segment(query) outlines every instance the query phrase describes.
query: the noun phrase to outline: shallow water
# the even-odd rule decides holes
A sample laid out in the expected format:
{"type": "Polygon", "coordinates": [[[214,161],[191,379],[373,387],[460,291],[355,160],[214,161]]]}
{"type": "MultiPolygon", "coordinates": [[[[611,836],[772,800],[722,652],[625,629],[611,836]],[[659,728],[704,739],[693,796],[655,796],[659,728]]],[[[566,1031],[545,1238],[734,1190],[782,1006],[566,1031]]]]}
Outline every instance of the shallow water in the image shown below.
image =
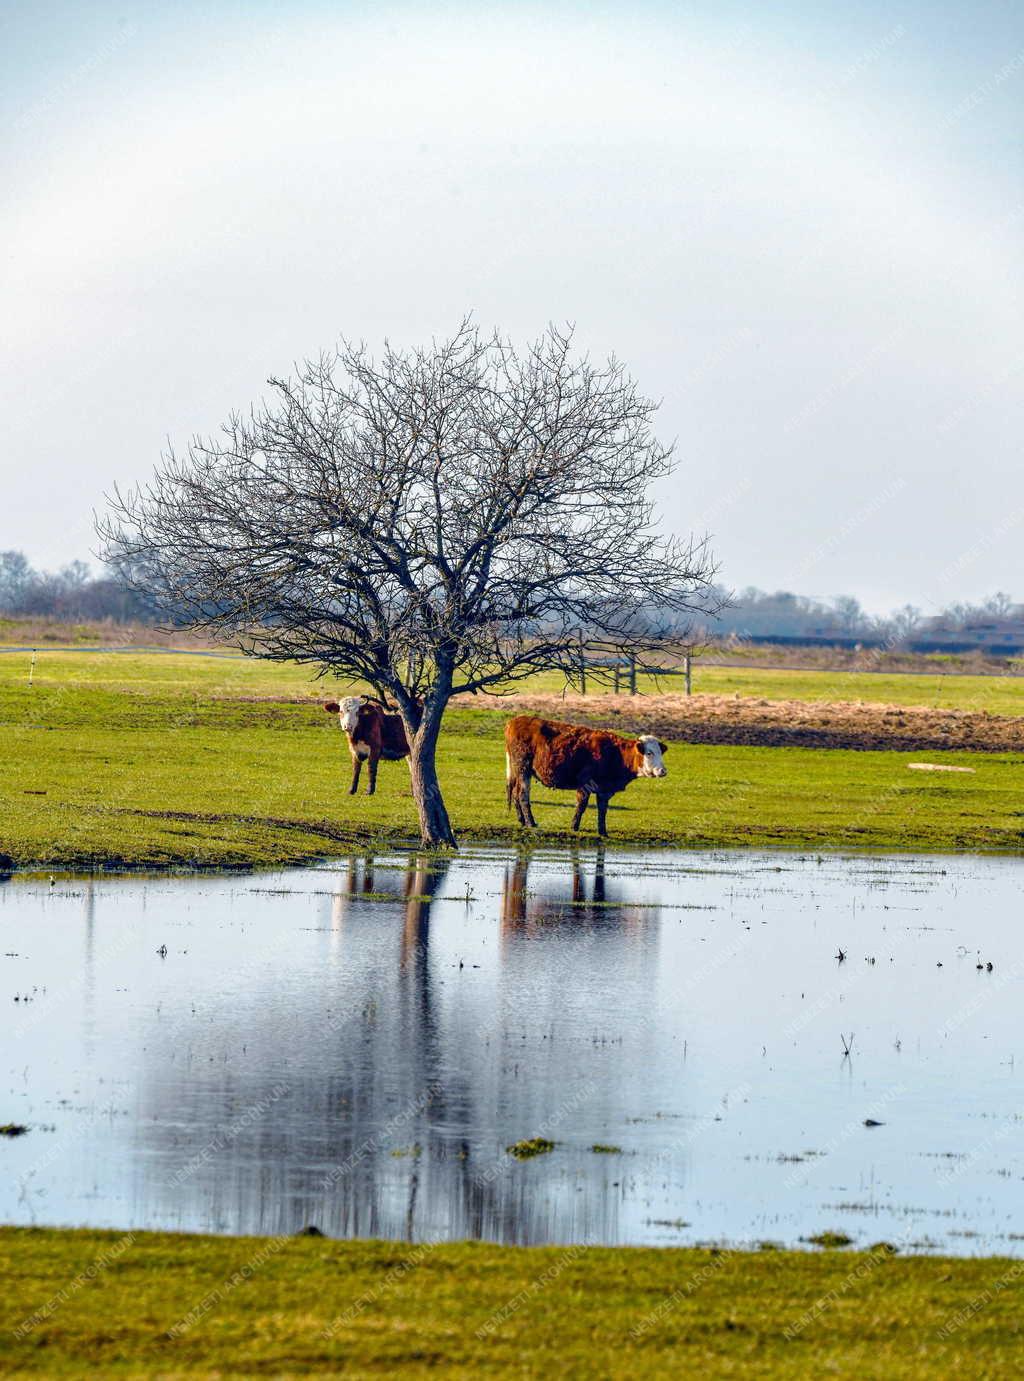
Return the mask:
{"type": "Polygon", "coordinates": [[[1014,1055],[1021,1053],[1020,860],[996,858],[820,858],[742,853],[634,855],[476,852],[441,865],[394,857],[253,877],[8,881],[0,887],[0,1121],[29,1124],[27,1136],[0,1139],[0,1222],[274,1233],[316,1224],[330,1236],[481,1239],[521,1243],[796,1243],[824,1229],[841,1229],[862,1246],[884,1238],[916,1250],[1017,1253],[1024,1228],[1024,1103],[1014,1055]],[[540,1134],[555,1142],[553,1151],[520,1162],[505,1147],[540,1134]]]}

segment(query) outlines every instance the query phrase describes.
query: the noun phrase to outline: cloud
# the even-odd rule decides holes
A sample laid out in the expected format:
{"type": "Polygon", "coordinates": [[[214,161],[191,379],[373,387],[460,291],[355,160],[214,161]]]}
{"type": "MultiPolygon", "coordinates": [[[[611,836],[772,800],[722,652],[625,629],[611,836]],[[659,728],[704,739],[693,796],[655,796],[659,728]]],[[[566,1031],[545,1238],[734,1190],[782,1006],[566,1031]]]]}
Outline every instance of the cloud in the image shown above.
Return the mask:
{"type": "MultiPolygon", "coordinates": [[[[4,219],[6,315],[15,340],[5,376],[19,471],[11,492],[17,527],[0,544],[23,542],[53,561],[88,542],[87,511],[112,481],[144,477],[167,432],[179,440],[250,400],[267,374],[345,333],[410,341],[449,329],[466,308],[520,335],[571,317],[584,344],[626,357],[650,392],[664,397],[663,431],[680,436],[683,473],[663,494],[667,522],[684,528],[742,473],[753,486],[724,512],[717,542],[729,579],[767,583],[895,473],[908,477],[906,493],[822,562],[825,587],[866,593],[865,569],[897,599],[917,597],[915,560],[898,534],[914,521],[927,560],[938,558],[1008,463],[1006,412],[1020,392],[1005,363],[1019,355],[1017,318],[1008,291],[1022,226],[995,217],[996,176],[975,160],[951,175],[941,105],[907,107],[903,81],[886,85],[890,68],[909,61],[910,40],[884,25],[844,51],[802,53],[769,36],[758,20],[728,28],[651,9],[593,19],[524,10],[501,16],[458,10],[427,20],[395,7],[370,20],[294,7],[285,22],[207,20],[163,32],[148,26],[113,50],[114,24],[64,72],[26,97],[11,210],[4,219]],[[955,434],[937,436],[935,420],[979,399],[955,434]],[[927,487],[937,468],[952,476],[944,492],[927,487]]],[[[994,551],[978,581],[1011,586],[994,551]]]]}

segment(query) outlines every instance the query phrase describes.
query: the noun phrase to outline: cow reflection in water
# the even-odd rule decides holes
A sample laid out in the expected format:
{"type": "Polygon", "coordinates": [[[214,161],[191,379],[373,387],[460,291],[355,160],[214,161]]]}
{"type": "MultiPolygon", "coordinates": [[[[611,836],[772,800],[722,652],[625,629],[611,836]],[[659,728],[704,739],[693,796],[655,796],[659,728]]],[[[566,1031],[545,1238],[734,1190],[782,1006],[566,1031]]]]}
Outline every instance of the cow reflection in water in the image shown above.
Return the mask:
{"type": "MultiPolygon", "coordinates": [[[[491,1032],[466,1031],[461,1039],[451,1031],[456,1016],[439,1001],[438,988],[445,981],[431,956],[430,933],[433,907],[443,896],[451,860],[419,855],[411,857],[397,882],[394,865],[375,867],[372,857],[353,862],[333,899],[332,926],[337,930],[368,895],[401,897],[402,923],[388,1013],[373,1011],[369,1024],[380,1031],[383,1050],[373,1061],[374,1072],[386,1077],[392,1064],[401,1069],[416,1091],[397,1115],[400,1119],[355,1178],[336,1185],[334,1203],[325,1203],[323,1214],[332,1231],[348,1236],[370,1233],[416,1239],[438,1226],[439,1203],[453,1229],[452,1236],[528,1243],[537,1235],[532,1223],[534,1212],[524,1176],[502,1177],[504,1155],[478,1145],[483,1110],[493,1098],[486,1045],[491,1032]],[[404,1181],[404,1224],[400,1234],[382,1216],[382,1206],[396,1197],[395,1180],[404,1181]]],[[[351,1138],[353,1145],[365,1144],[365,1136],[357,1131],[351,1138]]],[[[362,1112],[353,1101],[353,1116],[362,1112]]]]}
{"type": "Polygon", "coordinates": [[[336,889],[332,896],[332,910],[331,917],[332,929],[340,930],[344,923],[349,901],[355,898],[373,895],[376,889],[375,880],[375,858],[371,853],[361,858],[349,858],[343,884],[336,889]]]}
{"type": "MultiPolygon", "coordinates": [[[[596,972],[604,1004],[626,969],[654,961],[652,912],[610,904],[602,854],[571,857],[571,883],[537,860],[533,890],[527,887],[528,860],[520,857],[505,875],[500,931],[512,944],[492,947],[493,892],[475,914],[448,881],[449,860],[418,854],[404,861],[357,858],[338,879],[322,922],[320,961],[300,971],[280,950],[257,957],[244,1002],[212,985],[205,996],[202,1054],[159,1063],[148,1086],[144,1124],[150,1143],[136,1194],[159,1221],[234,1232],[292,1232],[311,1222],[331,1236],[422,1240],[431,1235],[510,1242],[616,1240],[621,1198],[601,1157],[588,1157],[576,1168],[575,1193],[564,1197],[564,1167],[537,1165],[527,1174],[504,1153],[509,1142],[545,1129],[547,1117],[577,1088],[581,1100],[551,1132],[569,1131],[626,1078],[625,1053],[601,1051],[590,1068],[573,1041],[554,1049],[573,1052],[569,1067],[529,1069],[531,1049],[550,1057],[549,1030],[567,1012],[562,972],[543,940],[554,932],[596,972]],[[533,982],[529,1022],[523,1027],[516,1002],[526,980],[533,982]],[[281,983],[294,967],[305,980],[281,983]]],[[[187,1006],[177,1018],[190,1033],[196,1020],[187,1006]]],[[[584,986],[576,997],[582,1007],[592,1000],[584,986]]],[[[167,1038],[154,1026],[153,1043],[167,1038]]]]}
{"type": "Polygon", "coordinates": [[[571,878],[571,895],[567,896],[562,873],[553,871],[550,860],[545,860],[532,888],[528,884],[531,867],[535,861],[528,853],[521,854],[506,868],[503,885],[501,920],[503,940],[515,934],[539,935],[558,926],[607,926],[627,933],[645,929],[650,916],[645,909],[622,902],[607,885],[605,848],[599,845],[594,857],[592,876],[588,878],[587,869],[578,849],[571,849],[567,860],[571,878]]]}

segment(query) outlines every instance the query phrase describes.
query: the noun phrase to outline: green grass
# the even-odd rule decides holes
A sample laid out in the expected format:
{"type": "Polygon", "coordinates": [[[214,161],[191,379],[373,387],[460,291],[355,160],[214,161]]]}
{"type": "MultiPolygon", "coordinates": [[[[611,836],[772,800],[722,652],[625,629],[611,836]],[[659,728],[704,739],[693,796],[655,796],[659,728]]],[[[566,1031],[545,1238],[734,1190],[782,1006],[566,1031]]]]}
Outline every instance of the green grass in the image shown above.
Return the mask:
{"type": "MultiPolygon", "coordinates": [[[[197,655],[41,651],[37,657],[34,685],[55,692],[72,685],[100,690],[133,690],[140,696],[158,694],[224,697],[234,695],[330,697],[337,683],[330,680],[316,682],[309,668],[261,661],[230,653],[197,655]]],[[[738,694],[755,698],[830,701],[836,700],[988,711],[993,714],[1024,715],[1024,677],[871,672],[801,669],[769,669],[706,665],[698,660],[694,662],[693,687],[695,693],[738,694]]],[[[0,685],[27,685],[30,668],[30,653],[0,653],[0,685]]],[[[536,675],[521,686],[526,691],[560,693],[566,683],[558,673],[536,675]]],[[[660,689],[669,693],[682,693],[681,677],[663,679],[660,689]]],[[[651,678],[639,676],[640,692],[658,690],[651,678]]],[[[589,690],[599,696],[611,690],[591,679],[589,690]]]]}
{"type": "Polygon", "coordinates": [[[362,1376],[560,1376],[584,1378],[689,1376],[907,1378],[964,1376],[994,1378],[1019,1374],[1022,1336],[1020,1264],[998,1259],[957,1260],[894,1256],[886,1252],[734,1252],[709,1249],[499,1248],[476,1244],[337,1243],[320,1238],[255,1239],[4,1229],[0,1231],[0,1372],[17,1375],[179,1377],[299,1376],[314,1373],[362,1376]]]}
{"type": "MultiPolygon", "coordinates": [[[[339,687],[312,681],[308,669],[233,658],[132,654],[51,653],[39,658],[30,690],[27,656],[0,655],[0,729],[3,735],[3,770],[0,774],[0,854],[23,866],[268,865],[351,851],[356,845],[413,841],[415,816],[405,764],[382,764],[377,796],[348,797],[349,759],[338,725],[319,708],[339,687]]],[[[637,782],[611,804],[609,829],[618,844],[939,850],[1020,849],[1024,840],[1024,754],[929,753],[927,758],[974,766],[975,774],[914,774],[904,764],[921,754],[675,745],[668,755],[669,778],[662,782],[637,782]]],[[[501,706],[494,710],[454,709],[448,715],[440,756],[441,777],[455,825],[465,839],[492,840],[519,837],[505,808],[501,706]]],[[[536,789],[535,804],[543,841],[568,840],[572,796],[536,789]]],[[[585,820],[582,838],[593,839],[593,812],[585,820]]]]}
{"type": "MultiPolygon", "coordinates": [[[[989,712],[996,715],[1024,715],[1024,678],[960,675],[924,675],[802,670],[763,671],[715,667],[698,668],[693,681],[694,693],[738,694],[769,699],[789,699],[805,701],[855,701],[989,712]]],[[[666,686],[675,690],[674,677],[666,686]]]]}

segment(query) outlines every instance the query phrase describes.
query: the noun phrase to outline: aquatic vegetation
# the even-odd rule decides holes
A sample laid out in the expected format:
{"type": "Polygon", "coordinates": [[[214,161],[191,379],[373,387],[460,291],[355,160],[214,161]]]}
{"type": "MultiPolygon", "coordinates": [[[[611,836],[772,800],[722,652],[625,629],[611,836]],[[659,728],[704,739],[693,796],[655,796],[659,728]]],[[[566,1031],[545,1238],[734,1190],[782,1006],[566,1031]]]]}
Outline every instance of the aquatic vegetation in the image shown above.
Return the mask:
{"type": "Polygon", "coordinates": [[[825,1248],[841,1248],[852,1244],[853,1239],[843,1232],[834,1230],[826,1230],[805,1239],[810,1243],[825,1248]]]}
{"type": "Polygon", "coordinates": [[[506,1151],[516,1159],[523,1160],[551,1152],[557,1143],[542,1136],[537,1136],[532,1138],[519,1141],[506,1147],[506,1151]]]}

